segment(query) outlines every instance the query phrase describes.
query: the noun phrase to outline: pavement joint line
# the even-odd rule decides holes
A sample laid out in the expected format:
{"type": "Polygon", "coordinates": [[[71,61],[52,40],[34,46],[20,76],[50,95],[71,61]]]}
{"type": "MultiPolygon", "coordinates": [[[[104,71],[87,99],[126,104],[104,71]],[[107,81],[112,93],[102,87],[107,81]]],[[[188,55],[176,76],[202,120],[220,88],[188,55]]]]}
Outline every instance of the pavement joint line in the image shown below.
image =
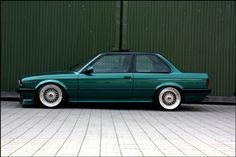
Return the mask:
{"type": "MultiPolygon", "coordinates": [[[[219,112],[224,113],[223,110],[217,110],[217,108],[224,108],[224,105],[209,105],[205,104],[208,106],[207,108],[209,111],[217,111],[217,114],[219,112]],[[213,109],[211,110],[208,109],[213,109]]],[[[230,108],[235,108],[235,105],[229,105],[231,106],[227,106],[230,108]]],[[[226,114],[225,116],[227,116],[226,114]]]]}
{"type": "MultiPolygon", "coordinates": [[[[225,123],[223,123],[225,122],[219,119],[217,119],[217,121],[214,119],[210,120],[213,121],[217,123],[219,122],[223,122],[220,124],[222,124],[228,128],[231,128],[229,129],[234,130],[234,128],[225,123]]],[[[208,120],[206,118],[204,119],[203,120],[201,116],[200,116],[198,117],[200,121],[205,120],[203,121],[208,120]]],[[[214,116],[211,117],[206,115],[205,116],[210,118],[214,117],[217,118],[222,117],[220,115],[216,117],[214,116]]],[[[229,120],[228,118],[227,121],[229,120]]],[[[196,114],[197,114],[197,113],[196,112],[196,114]]]]}
{"type": "MultiPolygon", "coordinates": [[[[0,137],[3,138],[4,137],[13,131],[27,122],[28,122],[28,119],[25,120],[14,128],[2,136],[0,137]]],[[[42,112],[43,112],[43,110],[39,110],[36,115],[35,114],[31,114],[33,115],[29,118],[31,118],[35,116],[42,112]]],[[[6,126],[5,124],[4,128],[6,126]]]]}
{"type": "Polygon", "coordinates": [[[147,107],[135,108],[131,105],[124,108],[117,107],[100,106],[78,107],[73,106],[63,107],[59,109],[49,109],[30,107],[24,108],[19,102],[1,101],[1,121],[3,126],[9,123],[9,125],[1,128],[3,135],[9,132],[27,119],[28,121],[18,128],[2,138],[2,144],[5,144],[1,149],[1,156],[32,156],[32,154],[36,156],[89,156],[142,156],[141,151],[143,152],[143,156],[235,156],[235,118],[236,106],[211,105],[183,104],[180,109],[172,112],[168,111],[162,111],[147,107]]]}
{"type": "MultiPolygon", "coordinates": [[[[224,116],[224,112],[223,112],[219,114],[220,107],[216,107],[215,105],[214,108],[212,107],[211,108],[213,108],[212,110],[210,110],[209,106],[208,108],[206,108],[207,111],[211,111],[206,116],[209,117],[208,119],[210,119],[210,118],[214,117],[215,119],[213,119],[215,121],[216,118],[218,121],[224,122],[223,119],[228,121],[228,120],[231,120],[230,118],[233,116],[226,117],[224,116]],[[214,111],[217,111],[216,113],[211,113],[212,112],[212,110],[214,111]],[[215,109],[214,108],[219,108],[218,110],[215,109]],[[221,119],[219,119],[219,116],[221,119]]],[[[235,117],[235,116],[234,116],[235,117]]],[[[201,117],[200,118],[201,118],[201,117]]]]}
{"type": "MultiPolygon", "coordinates": [[[[38,132],[40,133],[38,133],[33,137],[21,146],[14,151],[8,156],[10,156],[22,148],[29,143],[39,135],[49,126],[50,126],[51,123],[57,119],[53,119],[58,116],[61,111],[62,113],[62,110],[56,114],[52,119],[45,127],[41,129],[42,130],[38,132]]],[[[47,117],[45,116],[42,120],[47,117]]]]}
{"type": "Polygon", "coordinates": [[[163,125],[164,127],[168,128],[169,131],[173,133],[185,142],[200,152],[204,155],[207,156],[207,154],[206,154],[200,150],[195,146],[194,146],[189,142],[183,138],[183,137],[178,134],[177,134],[171,130],[168,126],[164,125],[161,121],[155,119],[153,115],[151,114],[153,113],[148,114],[156,121],[157,121],[163,125]]]}
{"type": "Polygon", "coordinates": [[[58,154],[65,143],[71,135],[76,125],[77,125],[81,115],[82,110],[80,110],[79,115],[77,117],[75,124],[74,124],[72,129],[71,130],[69,134],[60,147],[57,151],[54,156],[58,156],[56,155],[58,154]]]}
{"type": "Polygon", "coordinates": [[[122,155],[123,157],[122,152],[120,146],[120,144],[117,132],[114,121],[114,115],[113,117],[111,110],[110,113],[111,117],[114,130],[115,130],[116,138],[118,145],[121,157],[122,155]]]}
{"type": "MultiPolygon", "coordinates": [[[[8,110],[3,112],[7,112],[8,114],[8,116],[2,117],[1,118],[2,121],[6,119],[15,115],[15,113],[19,112],[19,109],[16,109],[12,108],[14,109],[10,108],[12,109],[8,109],[14,113],[9,112],[11,113],[8,112],[8,110]]],[[[0,110],[2,111],[4,110],[0,110]]],[[[1,113],[2,116],[2,112],[1,113]]]]}
{"type": "MultiPolygon", "coordinates": [[[[214,140],[223,144],[228,147],[232,148],[233,149],[232,147],[225,144],[219,141],[218,140],[211,137],[205,134],[200,130],[197,128],[195,128],[199,130],[197,131],[200,132],[205,135],[212,139],[213,140],[214,140]]],[[[179,119],[179,118],[175,116],[174,118],[179,119]]],[[[202,125],[198,123],[199,125],[203,127],[202,125]]],[[[185,124],[186,125],[190,126],[191,125],[185,124]]],[[[190,134],[192,135],[191,132],[190,134]]],[[[190,119],[190,121],[191,121],[191,120],[190,119]]],[[[176,126],[176,125],[175,124],[175,126],[176,126]]],[[[207,128],[206,127],[206,129],[207,129],[207,128]]],[[[185,130],[185,129],[184,128],[184,130],[185,130]]],[[[219,134],[218,133],[218,135],[219,135],[219,134]]],[[[197,137],[196,136],[196,138],[197,138],[197,137]]],[[[199,139],[199,138],[198,137],[198,139],[199,139]]]]}
{"type": "Polygon", "coordinates": [[[128,113],[129,111],[129,115],[131,115],[133,120],[134,120],[139,127],[144,133],[146,136],[146,138],[147,136],[149,140],[154,144],[157,149],[161,152],[164,157],[165,155],[164,153],[156,144],[150,137],[151,136],[148,136],[148,135],[146,131],[142,128],[135,118],[134,119],[132,112],[131,114],[129,110],[128,113]]]}
{"type": "MultiPolygon", "coordinates": [[[[152,123],[147,120],[145,116],[140,112],[142,111],[138,111],[145,121],[153,128],[166,140],[178,150],[186,156],[188,155],[186,154],[178,147],[172,142],[164,135],[154,126],[153,127],[152,123]]],[[[162,123],[161,125],[163,125],[162,123]]]]}
{"type": "Polygon", "coordinates": [[[122,118],[122,119],[124,122],[130,134],[134,141],[140,152],[143,157],[144,155],[144,154],[140,148],[138,144],[131,131],[130,130],[130,129],[127,124],[126,121],[125,121],[123,116],[121,112],[119,112],[122,118]]]}
{"type": "Polygon", "coordinates": [[[42,146],[34,152],[32,155],[33,156],[39,151],[40,151],[41,148],[43,148],[43,146],[46,145],[47,142],[54,137],[54,136],[59,130],[62,126],[67,118],[68,118],[72,111],[71,110],[61,124],[53,134],[47,141],[42,144],[44,145],[40,145],[42,146]]]}
{"type": "MultiPolygon", "coordinates": [[[[227,134],[234,135],[232,134],[227,131],[226,131],[223,129],[211,124],[206,122],[207,121],[199,120],[203,123],[198,124],[204,128],[208,129],[215,133],[216,134],[222,136],[220,134],[213,129],[210,129],[210,127],[206,127],[201,124],[204,123],[208,125],[209,126],[211,126],[221,131],[226,133],[227,134]]],[[[194,119],[190,121],[195,121],[195,122],[197,121],[190,116],[187,116],[191,119],[194,119]]],[[[189,115],[189,113],[185,113],[188,115],[189,115]]]]}
{"type": "MultiPolygon", "coordinates": [[[[26,111],[19,114],[21,115],[17,115],[17,117],[12,120],[4,125],[1,125],[2,129],[3,128],[8,125],[12,123],[11,122],[15,121],[16,120],[20,118],[18,117],[20,117],[26,113],[30,111],[31,110],[24,110],[26,111]]],[[[3,122],[2,120],[1,123],[3,122]]],[[[14,116],[14,115],[13,114],[13,116],[14,116]]],[[[4,120],[5,120],[5,119],[4,118],[4,120]]]]}
{"type": "Polygon", "coordinates": [[[101,150],[102,136],[102,111],[100,108],[100,137],[99,150],[99,156],[101,156],[101,150]]]}
{"type": "MultiPolygon", "coordinates": [[[[220,128],[219,128],[216,126],[206,122],[207,121],[204,121],[208,119],[203,119],[205,120],[201,119],[201,116],[199,116],[198,119],[199,121],[206,124],[206,125],[214,127],[221,130],[222,131],[224,131],[220,128]]],[[[199,122],[194,118],[188,113],[185,114],[190,116],[187,116],[192,119],[194,120],[192,121],[199,122]]],[[[198,125],[200,125],[205,128],[206,128],[206,127],[200,124],[198,125]]],[[[225,133],[229,134],[226,130],[225,133]]],[[[217,132],[216,134],[218,134],[217,132]]],[[[197,114],[197,113],[196,112],[196,114],[197,114]]],[[[209,128],[208,127],[208,129],[209,129],[209,128]]],[[[213,132],[214,132],[214,131],[213,130],[213,132]]]]}
{"type": "MultiPolygon", "coordinates": [[[[16,115],[15,114],[19,112],[20,111],[15,111],[17,112],[12,113],[7,116],[3,117],[1,117],[1,121],[3,122],[3,121],[7,120],[12,117],[16,115]]],[[[2,113],[1,112],[1,114],[2,114],[2,113]]]]}
{"type": "Polygon", "coordinates": [[[51,111],[48,111],[48,112],[43,119],[39,119],[36,123],[36,124],[34,124],[26,130],[21,134],[18,136],[12,139],[12,140],[5,144],[0,147],[3,147],[7,145],[13,141],[16,140],[27,132],[31,129],[37,124],[44,119],[51,111]]]}
{"type": "Polygon", "coordinates": [[[86,138],[89,125],[90,124],[91,114],[92,111],[90,109],[89,117],[86,129],[85,134],[83,137],[82,142],[77,153],[77,156],[79,156],[79,154],[82,148],[85,138],[86,138]]]}
{"type": "MultiPolygon", "coordinates": [[[[181,130],[181,129],[188,134],[189,134],[194,137],[198,140],[207,145],[211,147],[209,144],[204,141],[203,141],[199,138],[198,138],[194,135],[187,131],[183,128],[181,128],[173,123],[174,122],[170,121],[171,124],[175,126],[181,130]]],[[[201,150],[199,149],[195,146],[188,142],[188,143],[201,152],[205,155],[207,156],[207,154],[206,154],[201,150]]],[[[227,154],[223,153],[225,152],[220,151],[221,153],[227,156],[227,154]]],[[[214,146],[213,148],[218,151],[214,146]]],[[[152,114],[149,115],[154,116],[152,114]]],[[[181,135],[180,137],[182,138],[181,135]]]]}
{"type": "Polygon", "coordinates": [[[230,118],[231,117],[227,117],[223,114],[218,114],[221,113],[225,113],[219,110],[214,109],[217,108],[221,108],[218,106],[213,106],[216,108],[211,108],[213,110],[210,110],[209,106],[208,108],[205,109],[208,111],[210,111],[210,113],[208,113],[217,118],[219,117],[217,116],[216,115],[216,114],[222,116],[220,117],[225,117],[223,118],[229,120],[230,118]],[[218,112],[213,114],[212,112],[211,114],[211,111],[216,111],[218,112]]]}

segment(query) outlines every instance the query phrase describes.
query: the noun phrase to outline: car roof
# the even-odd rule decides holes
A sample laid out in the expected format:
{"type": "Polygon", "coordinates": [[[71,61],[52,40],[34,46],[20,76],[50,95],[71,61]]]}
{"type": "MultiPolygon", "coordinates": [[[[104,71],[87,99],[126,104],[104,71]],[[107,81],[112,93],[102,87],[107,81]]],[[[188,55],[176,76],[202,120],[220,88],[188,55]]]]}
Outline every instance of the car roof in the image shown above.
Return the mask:
{"type": "Polygon", "coordinates": [[[103,54],[103,55],[107,54],[111,55],[112,54],[116,55],[117,54],[160,54],[157,52],[147,52],[135,51],[129,52],[131,51],[112,51],[108,52],[102,52],[98,54],[103,54]]]}

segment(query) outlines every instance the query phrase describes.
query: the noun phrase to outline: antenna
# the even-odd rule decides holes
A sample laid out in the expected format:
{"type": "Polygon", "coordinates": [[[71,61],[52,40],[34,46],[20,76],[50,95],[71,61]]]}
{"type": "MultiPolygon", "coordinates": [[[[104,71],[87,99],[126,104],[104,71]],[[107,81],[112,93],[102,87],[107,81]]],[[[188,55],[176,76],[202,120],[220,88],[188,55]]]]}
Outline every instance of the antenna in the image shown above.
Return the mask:
{"type": "Polygon", "coordinates": [[[129,49],[126,49],[122,50],[116,50],[110,52],[129,52],[129,49]]]}

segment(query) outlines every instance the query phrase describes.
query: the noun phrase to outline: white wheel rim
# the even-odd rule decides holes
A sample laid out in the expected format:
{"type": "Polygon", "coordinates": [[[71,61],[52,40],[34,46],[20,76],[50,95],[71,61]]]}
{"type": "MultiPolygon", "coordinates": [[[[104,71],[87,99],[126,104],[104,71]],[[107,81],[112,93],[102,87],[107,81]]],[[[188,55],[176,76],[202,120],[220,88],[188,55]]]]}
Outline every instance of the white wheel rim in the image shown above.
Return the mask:
{"type": "Polygon", "coordinates": [[[62,100],[63,96],[62,91],[58,86],[51,84],[47,84],[49,85],[46,85],[42,88],[41,89],[39,93],[39,98],[42,104],[48,107],[54,107],[58,105],[59,105],[62,100]]]}
{"type": "Polygon", "coordinates": [[[166,87],[168,88],[165,88],[160,92],[159,97],[159,102],[162,107],[166,109],[171,110],[177,108],[180,104],[181,100],[181,96],[178,90],[174,88],[170,87],[166,87]]]}

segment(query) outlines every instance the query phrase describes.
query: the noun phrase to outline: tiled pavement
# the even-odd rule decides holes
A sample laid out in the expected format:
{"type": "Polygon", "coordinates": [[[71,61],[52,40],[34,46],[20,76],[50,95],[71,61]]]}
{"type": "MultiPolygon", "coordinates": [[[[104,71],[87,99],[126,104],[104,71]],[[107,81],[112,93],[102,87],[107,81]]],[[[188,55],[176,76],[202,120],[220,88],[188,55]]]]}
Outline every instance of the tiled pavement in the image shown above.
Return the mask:
{"type": "Polygon", "coordinates": [[[1,104],[1,156],[87,156],[235,156],[235,106],[213,105],[203,105],[185,104],[178,110],[173,112],[161,111],[157,110],[148,104],[94,104],[70,105],[67,107],[56,109],[49,109],[33,107],[22,107],[18,102],[2,101],[1,104]]]}

